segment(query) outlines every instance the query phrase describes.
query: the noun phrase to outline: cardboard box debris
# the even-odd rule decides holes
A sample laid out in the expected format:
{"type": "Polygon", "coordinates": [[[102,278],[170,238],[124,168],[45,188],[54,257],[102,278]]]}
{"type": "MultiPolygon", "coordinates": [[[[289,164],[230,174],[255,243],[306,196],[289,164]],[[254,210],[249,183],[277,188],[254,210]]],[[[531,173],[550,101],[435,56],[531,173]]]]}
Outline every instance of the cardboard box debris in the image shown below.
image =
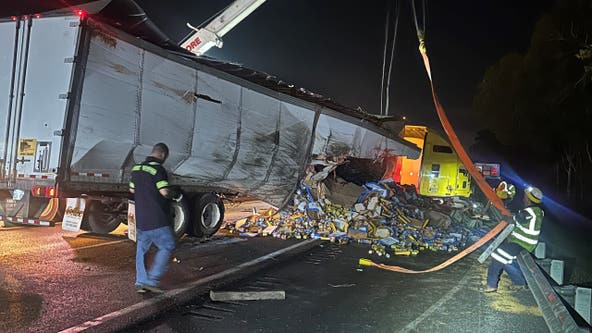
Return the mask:
{"type": "Polygon", "coordinates": [[[300,239],[317,238],[343,243],[348,242],[372,245],[374,253],[386,257],[393,255],[415,255],[424,250],[441,251],[456,251],[477,240],[489,230],[484,219],[475,219],[475,213],[465,206],[458,207],[459,200],[449,205],[443,200],[436,200],[418,195],[415,187],[407,185],[403,186],[391,181],[371,182],[357,188],[358,194],[347,193],[349,197],[358,197],[349,205],[337,204],[329,199],[338,185],[328,177],[324,182],[315,182],[309,176],[306,182],[301,183],[294,197],[293,204],[280,212],[273,210],[254,212],[252,216],[227,225],[227,231],[247,237],[267,236],[285,239],[292,238],[300,239]],[[325,187],[324,183],[332,184],[325,187]],[[319,186],[324,190],[318,191],[319,186]]]}

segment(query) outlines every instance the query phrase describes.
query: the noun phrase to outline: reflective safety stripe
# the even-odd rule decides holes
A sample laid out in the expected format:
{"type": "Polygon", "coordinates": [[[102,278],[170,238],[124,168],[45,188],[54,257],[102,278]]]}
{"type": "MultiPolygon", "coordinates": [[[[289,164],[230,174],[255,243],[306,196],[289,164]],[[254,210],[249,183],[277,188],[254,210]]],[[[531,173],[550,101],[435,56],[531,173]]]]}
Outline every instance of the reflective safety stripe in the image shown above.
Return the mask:
{"type": "Polygon", "coordinates": [[[132,169],[132,171],[144,171],[149,173],[152,175],[156,175],[157,171],[156,169],[150,166],[146,165],[143,165],[139,164],[141,165],[135,165],[132,169]]]}
{"type": "Polygon", "coordinates": [[[160,163],[153,161],[148,163],[150,165],[160,165],[160,163]]]}
{"type": "Polygon", "coordinates": [[[129,183],[129,188],[134,189],[135,188],[135,184],[132,182],[129,183]]]}
{"type": "MultiPolygon", "coordinates": [[[[534,230],[526,228],[518,223],[517,222],[515,226],[519,228],[520,230],[529,235],[537,236],[540,234],[540,230],[534,230]]],[[[531,221],[531,225],[532,227],[535,221],[536,223],[536,217],[532,218],[534,219],[532,223],[531,221]]]]}
{"type": "Polygon", "coordinates": [[[507,265],[512,263],[512,260],[507,260],[495,252],[494,251],[491,255],[491,257],[495,259],[497,261],[503,264],[507,265]]]}
{"type": "Polygon", "coordinates": [[[529,207],[525,209],[526,213],[527,211],[531,217],[529,227],[530,230],[535,231],[537,217],[533,209],[529,207]]]}
{"type": "Polygon", "coordinates": [[[167,180],[163,180],[158,182],[157,181],[156,186],[159,190],[160,189],[167,187],[169,184],[167,180]]]}
{"type": "Polygon", "coordinates": [[[513,256],[508,253],[502,249],[500,248],[496,249],[496,250],[499,254],[503,256],[507,259],[511,260],[515,259],[515,256],[513,256]]]}
{"type": "Polygon", "coordinates": [[[538,242],[538,240],[536,239],[531,239],[521,234],[514,231],[513,233],[512,231],[512,236],[524,242],[532,245],[536,245],[538,242]]]}

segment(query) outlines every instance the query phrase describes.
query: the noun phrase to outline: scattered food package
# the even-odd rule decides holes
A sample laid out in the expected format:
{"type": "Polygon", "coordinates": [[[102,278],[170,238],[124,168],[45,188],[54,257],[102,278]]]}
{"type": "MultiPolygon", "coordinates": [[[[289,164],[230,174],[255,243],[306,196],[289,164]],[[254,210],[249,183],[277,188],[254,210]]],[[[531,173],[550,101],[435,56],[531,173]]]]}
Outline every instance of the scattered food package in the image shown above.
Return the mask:
{"type": "Polygon", "coordinates": [[[463,248],[479,239],[489,231],[493,222],[480,213],[481,204],[455,199],[446,200],[420,196],[413,185],[400,185],[388,179],[378,182],[366,183],[353,206],[347,207],[332,202],[323,192],[322,181],[302,182],[295,194],[292,205],[280,211],[273,209],[254,211],[250,217],[226,224],[225,231],[245,237],[275,237],[285,239],[293,238],[300,239],[316,238],[344,244],[349,243],[367,244],[370,248],[368,253],[387,258],[394,256],[412,256],[426,250],[452,252],[463,248]]]}

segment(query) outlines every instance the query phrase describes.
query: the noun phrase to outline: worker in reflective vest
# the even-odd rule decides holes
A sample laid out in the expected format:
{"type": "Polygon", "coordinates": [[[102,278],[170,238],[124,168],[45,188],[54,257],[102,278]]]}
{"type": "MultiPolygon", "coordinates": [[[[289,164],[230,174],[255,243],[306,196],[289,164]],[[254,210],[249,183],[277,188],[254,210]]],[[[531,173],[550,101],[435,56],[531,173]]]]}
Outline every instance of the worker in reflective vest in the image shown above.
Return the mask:
{"type": "Polygon", "coordinates": [[[175,239],[172,227],[170,209],[170,202],[169,198],[171,194],[167,173],[162,165],[168,157],[169,151],[165,143],[158,143],[153,146],[151,154],[141,163],[134,166],[131,173],[131,180],[129,184],[130,192],[134,193],[136,216],[137,239],[136,260],[136,279],[135,288],[138,293],[144,293],[148,291],[159,293],[164,292],[159,288],[160,280],[166,271],[170,257],[175,247],[175,239]],[[145,256],[153,244],[157,249],[151,266],[148,270],[145,261],[145,256]]]}
{"type": "Polygon", "coordinates": [[[512,201],[514,197],[516,192],[515,187],[514,185],[505,181],[501,181],[498,185],[495,190],[496,195],[503,201],[506,206],[512,201]]]}
{"type": "Polygon", "coordinates": [[[536,248],[544,215],[544,211],[537,205],[541,203],[543,196],[542,192],[538,188],[528,187],[524,193],[524,204],[525,208],[519,211],[514,217],[515,228],[505,241],[491,254],[491,262],[488,268],[487,277],[487,284],[483,290],[486,293],[497,291],[498,285],[502,272],[505,270],[514,284],[519,288],[527,288],[525,280],[516,260],[517,255],[523,250],[531,252],[536,248]]]}

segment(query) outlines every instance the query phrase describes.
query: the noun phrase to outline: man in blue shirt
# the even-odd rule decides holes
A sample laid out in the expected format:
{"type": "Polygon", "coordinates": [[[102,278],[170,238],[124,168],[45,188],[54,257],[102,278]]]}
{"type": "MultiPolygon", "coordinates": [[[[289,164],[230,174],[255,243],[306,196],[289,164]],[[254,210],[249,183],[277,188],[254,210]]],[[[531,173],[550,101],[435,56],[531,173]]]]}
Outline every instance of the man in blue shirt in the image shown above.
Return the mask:
{"type": "Polygon", "coordinates": [[[167,173],[162,165],[168,156],[169,150],[165,143],[157,143],[153,148],[151,154],[141,163],[136,165],[132,168],[131,179],[129,186],[130,190],[134,195],[136,218],[136,239],[137,243],[136,260],[136,279],[135,286],[137,292],[142,293],[149,291],[157,293],[163,292],[159,287],[160,279],[166,271],[168,262],[175,247],[175,239],[172,227],[167,173]],[[154,244],[157,249],[152,266],[147,271],[145,263],[145,255],[154,244]]]}

